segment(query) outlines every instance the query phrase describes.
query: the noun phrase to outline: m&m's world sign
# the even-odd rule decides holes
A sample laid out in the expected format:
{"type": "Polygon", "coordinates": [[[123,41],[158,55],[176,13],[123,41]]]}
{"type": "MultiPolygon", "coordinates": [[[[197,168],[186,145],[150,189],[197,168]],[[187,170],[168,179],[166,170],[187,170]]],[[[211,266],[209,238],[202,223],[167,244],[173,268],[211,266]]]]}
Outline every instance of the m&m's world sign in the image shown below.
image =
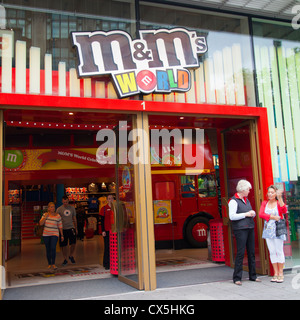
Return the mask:
{"type": "Polygon", "coordinates": [[[78,68],[78,73],[79,77],[92,77],[109,74],[112,76],[119,97],[126,97],[140,93],[149,94],[153,92],[160,93],[169,93],[173,91],[181,92],[185,92],[189,90],[191,86],[191,76],[188,68],[198,68],[199,64],[198,55],[203,54],[207,51],[206,37],[198,37],[195,31],[189,31],[183,28],[176,28],[168,30],[166,29],[150,30],[140,30],[138,39],[133,40],[129,34],[120,30],[115,30],[107,32],[102,31],[88,32],[71,32],[73,44],[77,48],[79,61],[78,68]]]}

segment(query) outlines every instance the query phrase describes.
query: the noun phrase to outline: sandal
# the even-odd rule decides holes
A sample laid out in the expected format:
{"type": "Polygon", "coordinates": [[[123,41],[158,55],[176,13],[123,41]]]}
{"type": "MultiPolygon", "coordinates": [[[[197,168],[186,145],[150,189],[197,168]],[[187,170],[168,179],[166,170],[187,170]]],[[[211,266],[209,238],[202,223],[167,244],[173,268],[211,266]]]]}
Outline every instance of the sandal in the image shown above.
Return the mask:
{"type": "Polygon", "coordinates": [[[235,281],[234,284],[241,286],[242,284],[242,282],[240,281],[235,281]]]}
{"type": "Polygon", "coordinates": [[[272,279],[269,281],[273,282],[277,282],[278,278],[278,276],[274,275],[272,279]]]}
{"type": "Polygon", "coordinates": [[[282,283],[284,280],[284,276],[282,275],[283,276],[278,276],[277,281],[277,283],[282,283]]]}

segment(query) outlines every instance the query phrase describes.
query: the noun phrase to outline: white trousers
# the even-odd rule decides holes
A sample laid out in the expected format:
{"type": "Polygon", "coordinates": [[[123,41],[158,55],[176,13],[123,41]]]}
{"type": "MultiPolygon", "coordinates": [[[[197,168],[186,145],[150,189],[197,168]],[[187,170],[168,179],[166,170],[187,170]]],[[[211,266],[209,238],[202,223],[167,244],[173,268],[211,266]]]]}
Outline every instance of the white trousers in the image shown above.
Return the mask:
{"type": "Polygon", "coordinates": [[[285,262],[284,249],[283,251],[284,240],[278,239],[266,239],[267,244],[270,255],[271,264],[272,263],[283,263],[285,262]]]}

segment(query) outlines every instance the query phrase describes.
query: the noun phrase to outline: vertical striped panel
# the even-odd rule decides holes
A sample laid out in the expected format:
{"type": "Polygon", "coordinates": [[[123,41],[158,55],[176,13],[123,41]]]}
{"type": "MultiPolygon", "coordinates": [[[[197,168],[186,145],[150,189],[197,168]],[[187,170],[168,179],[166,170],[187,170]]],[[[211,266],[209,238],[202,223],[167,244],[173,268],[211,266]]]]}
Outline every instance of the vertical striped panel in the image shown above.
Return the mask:
{"type": "Polygon", "coordinates": [[[85,79],[84,80],[84,97],[91,97],[92,95],[92,83],[91,78],[87,78],[85,79]]]}
{"type": "Polygon", "coordinates": [[[39,94],[40,92],[40,48],[36,47],[31,47],[29,51],[29,93],[32,94],[39,94]]]}
{"type": "Polygon", "coordinates": [[[234,63],[233,65],[234,75],[235,90],[236,96],[236,105],[245,105],[245,101],[244,84],[243,75],[242,56],[240,44],[234,44],[232,47],[232,56],[234,63]]]}
{"type": "Polygon", "coordinates": [[[71,68],[69,71],[69,86],[70,96],[75,97],[80,97],[80,81],[77,76],[77,73],[75,68],[71,68]]]}
{"type": "Polygon", "coordinates": [[[213,68],[213,63],[211,59],[210,58],[206,58],[204,62],[204,71],[205,77],[206,91],[207,103],[216,103],[215,88],[215,82],[213,68]]]}
{"type": "Polygon", "coordinates": [[[298,95],[300,98],[300,51],[298,51],[295,55],[296,70],[297,76],[298,91],[298,95]]]}
{"type": "Polygon", "coordinates": [[[1,74],[2,92],[5,93],[11,93],[12,91],[12,67],[13,45],[13,35],[11,34],[3,34],[2,37],[2,76],[1,74]]]}
{"type": "Polygon", "coordinates": [[[15,88],[16,93],[25,94],[26,92],[26,42],[17,40],[16,43],[16,56],[15,60],[16,84],[16,90],[15,88]]]}
{"type": "Polygon", "coordinates": [[[45,70],[45,75],[44,73],[45,79],[45,94],[48,95],[52,95],[52,55],[50,54],[45,54],[44,60],[45,70]]]}
{"type": "Polygon", "coordinates": [[[270,72],[269,58],[268,47],[261,47],[261,57],[262,75],[262,79],[264,98],[264,105],[267,109],[269,128],[270,137],[271,155],[272,164],[274,177],[279,178],[279,170],[277,156],[276,134],[275,129],[275,121],[273,107],[273,101],[271,81],[270,72]]]}
{"type": "Polygon", "coordinates": [[[58,83],[59,89],[58,87],[58,92],[60,96],[66,96],[66,63],[64,62],[59,62],[58,67],[58,83]]]}
{"type": "Polygon", "coordinates": [[[185,96],[186,98],[185,93],[175,93],[175,102],[181,103],[185,103],[186,101],[185,96]]]}
{"type": "Polygon", "coordinates": [[[191,79],[190,80],[191,86],[190,90],[186,93],[186,98],[188,103],[194,103],[196,102],[195,85],[195,77],[194,70],[190,70],[190,75],[191,79]]]}
{"type": "Polygon", "coordinates": [[[111,83],[113,82],[109,82],[107,86],[108,96],[107,98],[112,99],[118,99],[118,96],[115,89],[113,84],[111,83]]]}
{"type": "Polygon", "coordinates": [[[95,84],[95,97],[98,98],[104,98],[106,97],[105,92],[105,82],[101,81],[96,81],[95,84]]]}
{"type": "Polygon", "coordinates": [[[224,78],[225,83],[226,101],[226,103],[230,105],[234,105],[235,103],[235,99],[234,82],[233,73],[232,52],[230,47],[225,47],[223,50],[223,60],[224,72],[225,80],[224,78]]]}
{"type": "Polygon", "coordinates": [[[271,72],[273,88],[274,107],[275,111],[276,123],[277,131],[278,145],[280,165],[281,173],[281,177],[282,181],[288,181],[288,172],[286,156],[286,149],[284,129],[283,125],[282,110],[280,91],[279,78],[277,65],[276,50],[274,46],[271,46],[269,49],[270,56],[271,72]]]}
{"type": "Polygon", "coordinates": [[[205,89],[204,72],[204,68],[203,63],[200,63],[200,67],[199,68],[195,70],[196,91],[196,95],[197,103],[204,103],[206,100],[205,93],[205,89]]]}
{"type": "Polygon", "coordinates": [[[143,100],[146,101],[152,101],[153,100],[152,95],[153,94],[149,94],[147,95],[143,95],[143,100]]]}
{"type": "Polygon", "coordinates": [[[287,57],[287,67],[289,83],[290,95],[290,101],[291,107],[292,117],[294,132],[295,147],[297,164],[298,164],[297,169],[297,173],[300,177],[300,127],[299,123],[300,119],[300,111],[299,98],[297,84],[296,66],[295,61],[295,54],[293,49],[288,48],[286,51],[287,57]]]}
{"type": "Polygon", "coordinates": [[[164,98],[164,95],[162,94],[154,94],[153,96],[154,100],[153,98],[154,101],[163,102],[164,98]]]}
{"type": "Polygon", "coordinates": [[[285,51],[283,47],[278,47],[277,50],[279,70],[280,84],[283,112],[286,141],[288,161],[289,175],[290,181],[294,181],[298,180],[297,177],[295,150],[293,134],[292,125],[290,102],[287,73],[286,66],[285,51]]]}
{"type": "Polygon", "coordinates": [[[256,71],[257,83],[258,94],[259,104],[261,104],[263,107],[263,92],[261,74],[261,69],[260,52],[260,48],[259,46],[255,46],[254,50],[255,56],[256,71]]]}
{"type": "Polygon", "coordinates": [[[225,91],[224,82],[225,84],[224,76],[223,61],[222,52],[220,51],[216,51],[213,55],[214,68],[215,74],[216,94],[216,100],[218,104],[224,104],[226,103],[225,96],[225,91]]]}
{"type": "Polygon", "coordinates": [[[174,102],[174,93],[172,92],[169,94],[164,95],[165,101],[168,102],[174,102]]]}

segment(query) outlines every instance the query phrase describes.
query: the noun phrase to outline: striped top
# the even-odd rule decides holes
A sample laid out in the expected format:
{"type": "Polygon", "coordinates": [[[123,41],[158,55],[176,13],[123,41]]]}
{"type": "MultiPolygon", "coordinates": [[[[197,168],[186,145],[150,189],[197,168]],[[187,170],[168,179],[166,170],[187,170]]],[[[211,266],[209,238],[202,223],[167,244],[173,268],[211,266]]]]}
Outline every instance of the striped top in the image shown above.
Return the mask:
{"type": "Polygon", "coordinates": [[[62,228],[62,220],[60,215],[59,214],[55,216],[48,216],[45,221],[44,226],[43,236],[55,236],[59,237],[59,228],[62,228]]]}

